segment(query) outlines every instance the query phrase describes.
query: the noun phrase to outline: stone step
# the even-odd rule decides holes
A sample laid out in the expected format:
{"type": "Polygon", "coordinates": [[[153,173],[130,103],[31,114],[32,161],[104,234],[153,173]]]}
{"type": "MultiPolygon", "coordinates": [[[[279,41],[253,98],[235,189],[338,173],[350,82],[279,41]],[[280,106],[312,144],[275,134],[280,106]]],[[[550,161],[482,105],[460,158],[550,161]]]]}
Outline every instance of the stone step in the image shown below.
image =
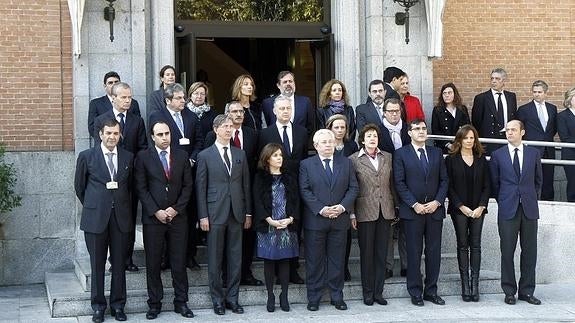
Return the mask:
{"type": "MultiPolygon", "coordinates": [[[[64,317],[90,315],[92,314],[90,303],[90,292],[84,290],[73,271],[63,273],[46,273],[45,282],[50,309],[52,317],[64,317]]],[[[257,305],[266,306],[267,294],[265,287],[240,286],[239,300],[241,305],[257,305]]],[[[142,313],[147,311],[147,291],[144,289],[127,290],[127,303],[125,309],[127,313],[142,313]]],[[[192,309],[212,308],[208,286],[195,286],[189,288],[189,304],[192,309]]],[[[458,274],[441,274],[438,283],[438,294],[442,296],[451,296],[460,295],[461,291],[460,283],[458,274]]],[[[387,280],[384,289],[384,297],[390,299],[408,297],[405,280],[401,277],[394,277],[387,280]]],[[[481,271],[480,279],[480,290],[482,294],[496,294],[501,293],[498,273],[491,271],[481,271]]],[[[362,300],[361,284],[358,276],[350,282],[344,284],[344,300],[362,300]]],[[[307,304],[305,285],[289,285],[289,301],[292,303],[307,304]]],[[[172,310],[173,290],[169,285],[164,288],[164,301],[162,310],[167,311],[172,310]]],[[[322,301],[329,302],[329,297],[326,292],[322,301]]],[[[276,295],[280,294],[279,286],[276,286],[276,295]]]]}
{"type": "MultiPolygon", "coordinates": [[[[79,258],[74,261],[75,265],[75,273],[84,291],[89,291],[91,284],[91,274],[89,258],[79,258]]],[[[126,272],[126,280],[127,290],[146,289],[146,267],[136,262],[140,269],[138,272],[126,272]]],[[[206,264],[200,264],[201,270],[193,271],[187,269],[188,279],[188,283],[190,287],[201,286],[208,286],[208,272],[206,264]]],[[[440,270],[441,274],[452,274],[458,272],[457,258],[455,254],[443,254],[440,270]]],[[[350,257],[349,266],[352,278],[360,278],[360,261],[358,257],[350,257]]],[[[252,271],[255,277],[263,281],[264,280],[263,265],[263,261],[254,261],[252,265],[252,271]]],[[[161,275],[163,286],[172,286],[170,270],[164,270],[161,275]]],[[[105,289],[109,291],[111,279],[111,273],[106,270],[105,277],[105,289]]],[[[400,270],[400,265],[399,256],[395,257],[394,275],[399,276],[400,270]]],[[[300,265],[299,272],[305,279],[305,260],[300,259],[300,265]]],[[[422,271],[424,264],[422,260],[422,271]]]]}

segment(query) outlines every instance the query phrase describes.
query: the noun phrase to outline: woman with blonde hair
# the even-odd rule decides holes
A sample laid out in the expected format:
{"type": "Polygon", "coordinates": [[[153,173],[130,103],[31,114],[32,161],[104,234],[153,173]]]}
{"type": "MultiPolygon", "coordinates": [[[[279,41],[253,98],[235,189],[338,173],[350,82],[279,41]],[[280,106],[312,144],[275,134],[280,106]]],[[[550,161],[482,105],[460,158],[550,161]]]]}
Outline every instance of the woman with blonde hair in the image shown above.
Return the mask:
{"type": "MultiPolygon", "coordinates": [[[[557,114],[557,129],[561,142],[575,143],[575,86],[569,90],[565,92],[564,99],[564,107],[567,109],[557,114]]],[[[563,165],[567,180],[566,193],[568,202],[575,202],[575,166],[571,165],[563,165]]],[[[562,160],[575,160],[575,148],[562,148],[561,155],[562,160]]]]}
{"type": "Polygon", "coordinates": [[[245,115],[243,125],[258,130],[262,130],[262,117],[261,106],[255,102],[256,98],[256,88],[255,83],[251,75],[247,74],[244,74],[237,77],[233,84],[231,91],[231,95],[232,101],[238,101],[244,109],[245,115]]]}
{"type": "Polygon", "coordinates": [[[213,125],[213,121],[216,115],[215,111],[208,103],[209,99],[208,92],[208,87],[205,83],[201,82],[195,82],[189,87],[188,92],[188,101],[185,106],[192,112],[196,115],[200,123],[202,138],[205,138],[206,134],[212,130],[213,125]]]}
{"type": "Polygon", "coordinates": [[[355,141],[356,129],[355,113],[353,109],[349,104],[349,100],[345,86],[342,82],[336,79],[332,79],[325,84],[322,89],[319,96],[319,106],[316,110],[317,120],[317,129],[325,128],[327,121],[332,115],[339,114],[346,116],[347,120],[347,128],[350,140],[355,141]]]}

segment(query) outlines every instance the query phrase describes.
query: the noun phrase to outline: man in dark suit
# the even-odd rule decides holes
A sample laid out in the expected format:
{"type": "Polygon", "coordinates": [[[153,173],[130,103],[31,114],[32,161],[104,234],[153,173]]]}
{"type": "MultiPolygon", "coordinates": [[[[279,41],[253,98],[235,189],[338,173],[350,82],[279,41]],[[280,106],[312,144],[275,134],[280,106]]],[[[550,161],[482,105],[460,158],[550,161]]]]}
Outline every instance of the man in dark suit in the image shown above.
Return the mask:
{"type": "Polygon", "coordinates": [[[308,304],[306,309],[317,312],[324,288],[329,287],[331,302],[337,310],[347,310],[347,305],[343,299],[346,236],[351,222],[349,212],[353,207],[355,200],[359,192],[359,188],[351,160],[342,156],[334,156],[335,140],[334,133],[326,129],[320,129],[314,134],[313,141],[318,154],[301,161],[299,177],[300,195],[304,203],[303,224],[305,237],[306,279],[308,304]]]}
{"type": "MultiPolygon", "coordinates": [[[[278,73],[276,85],[280,91],[280,95],[287,97],[290,101],[293,108],[293,113],[290,119],[291,122],[307,129],[309,137],[313,133],[315,122],[315,113],[310,99],[305,96],[295,95],[296,88],[295,79],[295,75],[289,71],[282,71],[278,73]]],[[[274,124],[276,120],[276,115],[273,113],[274,101],[277,96],[278,95],[264,99],[262,103],[262,108],[265,120],[268,127],[274,124]]]]}
{"type": "MultiPolygon", "coordinates": [[[[256,171],[256,167],[258,156],[257,152],[258,136],[257,131],[252,128],[243,125],[245,112],[240,103],[236,101],[232,101],[226,108],[227,115],[231,118],[233,123],[232,136],[230,140],[230,144],[244,151],[248,162],[250,173],[250,181],[252,181],[256,171]]],[[[251,269],[254,253],[254,246],[256,239],[255,231],[251,229],[251,218],[246,218],[246,226],[250,227],[249,229],[244,229],[242,244],[242,268],[240,285],[260,286],[264,285],[262,281],[254,277],[251,269]]],[[[215,131],[210,131],[207,135],[205,141],[206,146],[212,146],[216,140],[215,131]]]]}
{"type": "MultiPolygon", "coordinates": [[[[289,97],[280,95],[275,98],[273,112],[275,116],[275,122],[266,128],[261,130],[259,137],[258,150],[260,153],[264,146],[270,143],[277,143],[283,146],[284,163],[290,172],[296,175],[299,173],[300,161],[307,158],[308,153],[307,149],[308,145],[308,141],[307,130],[303,127],[291,122],[292,111],[293,111],[289,97]]],[[[297,284],[303,284],[304,282],[297,270],[299,266],[298,258],[292,258],[290,261],[290,282],[297,284]]],[[[301,237],[301,226],[297,234],[301,237]]]]}
{"type": "Polygon", "coordinates": [[[396,191],[400,201],[399,212],[406,238],[407,260],[407,287],[413,305],[424,306],[423,299],[435,304],[444,305],[444,300],[437,293],[437,282],[440,271],[442,227],[445,216],[444,204],[448,189],[448,177],[441,149],[436,147],[425,145],[427,138],[427,127],[424,120],[413,120],[409,125],[409,134],[411,138],[411,144],[398,149],[393,156],[393,171],[396,191]],[[420,267],[424,242],[425,240],[425,286],[423,285],[420,267]]]}
{"type": "Polygon", "coordinates": [[[110,119],[103,124],[99,134],[101,140],[100,144],[79,154],[76,167],[74,186],[76,194],[83,206],[80,227],[85,233],[85,241],[90,257],[91,273],[92,277],[91,288],[91,305],[94,312],[92,322],[103,322],[105,310],[107,306],[104,294],[104,280],[106,257],[109,247],[113,272],[110,293],[110,303],[111,313],[118,321],[126,321],[124,309],[126,301],[126,283],[124,265],[129,233],[134,227],[131,215],[131,194],[133,159],[132,153],[117,146],[120,136],[120,124],[114,119],[110,119]]]}
{"type": "MultiPolygon", "coordinates": [[[[129,151],[135,156],[138,152],[147,148],[147,142],[145,126],[142,118],[136,114],[128,113],[131,107],[132,95],[131,88],[127,83],[119,82],[114,85],[112,89],[112,98],[113,108],[95,119],[94,124],[96,129],[101,129],[103,123],[111,119],[117,120],[120,124],[121,134],[118,146],[129,151]]],[[[133,263],[132,256],[134,248],[135,236],[135,230],[131,230],[130,237],[125,264],[128,271],[138,271],[138,267],[133,263]]],[[[132,197],[132,215],[134,226],[136,221],[138,206],[138,200],[135,194],[132,197]]],[[[101,142],[100,138],[95,133],[94,137],[96,146],[101,142]]]]}
{"type": "MultiPolygon", "coordinates": [[[[507,79],[507,74],[505,70],[501,68],[497,68],[491,71],[491,89],[475,96],[473,104],[471,121],[473,126],[476,128],[481,138],[490,138],[505,139],[505,126],[508,121],[516,119],[517,106],[517,102],[515,93],[504,90],[505,83],[507,79]]],[[[501,146],[501,144],[485,144],[486,151],[488,155],[501,146]]]]}
{"type": "MultiPolygon", "coordinates": [[[[517,119],[523,122],[525,129],[525,134],[523,139],[531,141],[542,141],[553,142],[557,131],[557,106],[545,101],[548,89],[548,85],[543,80],[537,80],[532,85],[533,100],[530,102],[518,108],[517,115],[517,119]]],[[[541,200],[545,200],[554,201],[554,170],[555,166],[551,164],[542,164],[543,178],[541,196],[541,200]]],[[[555,159],[555,147],[537,147],[540,151],[542,158],[549,159],[555,159]]]]}
{"type": "MultiPolygon", "coordinates": [[[[104,96],[91,100],[89,104],[88,121],[88,134],[95,139],[100,136],[95,132],[95,128],[97,132],[99,129],[94,127],[95,119],[106,112],[112,110],[112,103],[113,97],[112,92],[112,88],[115,84],[120,82],[120,76],[114,71],[107,72],[104,77],[104,86],[106,93],[104,96]]],[[[138,102],[134,99],[132,99],[128,111],[140,117],[141,115],[138,102]]]]}
{"type": "Polygon", "coordinates": [[[232,136],[233,123],[230,117],[225,115],[218,115],[214,120],[213,129],[216,135],[216,142],[198,154],[196,186],[198,213],[201,229],[208,232],[208,277],[214,312],[218,315],[225,315],[225,308],[231,309],[233,313],[241,314],[245,311],[238,301],[242,253],[242,238],[243,228],[248,229],[252,221],[246,222],[246,217],[251,217],[252,207],[249,167],[245,153],[240,149],[230,145],[230,140],[232,136]],[[225,294],[222,286],[222,270],[221,266],[224,256],[224,248],[226,249],[227,273],[227,290],[225,294]]]}
{"type": "MultiPolygon", "coordinates": [[[[183,150],[187,152],[189,160],[193,168],[196,161],[197,155],[203,147],[203,139],[201,133],[200,123],[196,115],[185,107],[185,89],[178,83],[173,83],[166,86],[164,90],[164,97],[165,107],[155,111],[150,114],[148,124],[153,124],[159,121],[163,121],[169,126],[171,135],[171,148],[183,150]]],[[[166,253],[163,256],[162,269],[166,269],[170,267],[169,258],[166,253]]],[[[194,234],[196,223],[192,219],[190,222],[190,228],[189,233],[194,234]]],[[[191,258],[188,264],[190,268],[198,268],[195,259],[191,258]]],[[[194,240],[198,237],[189,235],[189,239],[194,240]]],[[[190,211],[193,212],[193,202],[190,206],[190,211]]],[[[194,218],[193,214],[190,218],[194,218]]]]}
{"type": "MultiPolygon", "coordinates": [[[[389,66],[384,71],[383,80],[382,84],[385,92],[383,99],[386,100],[392,98],[399,100],[400,104],[401,113],[400,117],[405,123],[406,119],[406,113],[404,103],[400,100],[400,96],[398,92],[401,82],[401,77],[407,77],[407,74],[402,70],[394,66],[389,66]]],[[[372,101],[372,96],[370,93],[365,103],[368,104],[372,101]]]]}
{"type": "Polygon", "coordinates": [[[188,235],[187,212],[187,206],[193,190],[192,172],[187,153],[170,147],[171,135],[169,126],[164,122],[158,121],[150,125],[152,142],[154,146],[140,152],[137,156],[135,169],[136,189],[142,205],[142,217],[144,245],[146,253],[146,272],[149,310],[146,315],[146,319],[155,319],[161,311],[161,302],[163,298],[163,289],[161,277],[161,258],[164,248],[164,238],[167,234],[169,241],[167,245],[171,265],[172,283],[174,290],[174,311],[188,318],[194,317],[187,305],[188,297],[188,282],[186,270],[186,246],[188,235]]]}
{"type": "Polygon", "coordinates": [[[535,305],[540,305],[541,301],[533,295],[536,282],[537,241],[538,221],[539,216],[538,203],[538,197],[542,183],[542,173],[540,151],[536,148],[523,145],[522,141],[525,131],[522,121],[514,120],[507,123],[506,128],[506,135],[508,144],[492,153],[490,163],[491,181],[498,205],[498,226],[500,239],[501,257],[501,285],[505,295],[504,302],[513,306],[516,302],[515,294],[517,293],[519,299],[535,305]],[[519,234],[521,249],[520,262],[520,271],[521,275],[518,286],[515,276],[514,256],[519,234]]]}

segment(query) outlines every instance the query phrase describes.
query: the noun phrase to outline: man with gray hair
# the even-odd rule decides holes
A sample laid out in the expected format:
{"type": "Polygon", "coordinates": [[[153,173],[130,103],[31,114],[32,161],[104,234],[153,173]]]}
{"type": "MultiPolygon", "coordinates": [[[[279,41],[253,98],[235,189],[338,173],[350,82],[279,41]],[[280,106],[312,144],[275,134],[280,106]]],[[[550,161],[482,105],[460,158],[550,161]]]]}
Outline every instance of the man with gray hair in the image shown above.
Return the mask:
{"type": "MultiPolygon", "coordinates": [[[[517,103],[516,94],[512,92],[504,90],[505,84],[507,80],[507,72],[502,68],[494,68],[491,73],[491,88],[487,91],[479,94],[475,96],[473,104],[471,121],[473,125],[477,130],[481,138],[490,138],[505,139],[505,126],[508,121],[516,119],[517,103]]],[[[493,151],[502,146],[501,144],[485,144],[486,152],[490,155],[493,151]]]]}

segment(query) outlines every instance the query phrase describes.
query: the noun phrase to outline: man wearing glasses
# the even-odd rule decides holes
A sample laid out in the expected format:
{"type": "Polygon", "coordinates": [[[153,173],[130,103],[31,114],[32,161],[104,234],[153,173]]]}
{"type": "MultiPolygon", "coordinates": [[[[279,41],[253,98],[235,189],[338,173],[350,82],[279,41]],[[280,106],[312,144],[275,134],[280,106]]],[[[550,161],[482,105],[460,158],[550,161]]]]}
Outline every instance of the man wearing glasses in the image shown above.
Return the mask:
{"type": "MultiPolygon", "coordinates": [[[[113,100],[112,87],[117,83],[121,81],[120,77],[118,73],[113,71],[107,72],[104,77],[104,88],[106,93],[104,96],[91,100],[89,104],[88,121],[88,132],[90,137],[94,138],[94,122],[97,117],[107,112],[112,110],[113,106],[112,105],[113,100]]],[[[132,98],[130,107],[128,111],[138,116],[141,116],[138,102],[132,98]]]]}

